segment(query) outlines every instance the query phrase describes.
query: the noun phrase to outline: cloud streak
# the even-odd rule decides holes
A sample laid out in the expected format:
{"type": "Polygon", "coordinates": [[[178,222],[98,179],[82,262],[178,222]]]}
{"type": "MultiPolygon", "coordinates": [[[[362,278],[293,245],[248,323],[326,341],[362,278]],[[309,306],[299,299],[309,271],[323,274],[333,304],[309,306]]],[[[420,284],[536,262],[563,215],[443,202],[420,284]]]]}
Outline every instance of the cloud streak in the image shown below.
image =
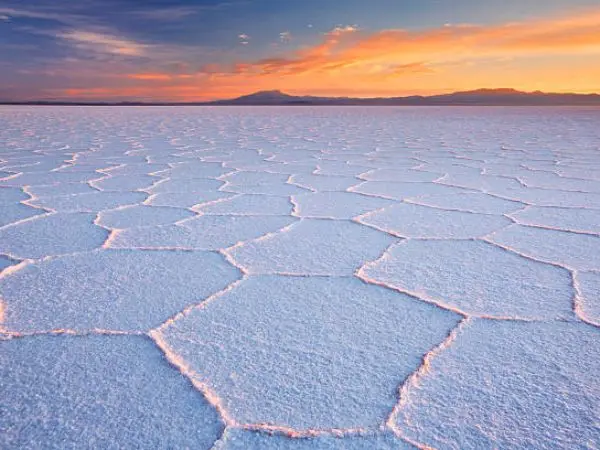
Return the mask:
{"type": "Polygon", "coordinates": [[[81,30],[70,30],[57,33],[56,37],[65,41],[84,51],[97,53],[108,54],[123,56],[145,56],[150,46],[135,41],[112,35],[103,33],[81,30]]]}
{"type": "Polygon", "coordinates": [[[155,21],[178,21],[187,17],[197,15],[201,10],[200,8],[191,6],[178,6],[176,7],[169,7],[150,9],[139,10],[132,13],[137,18],[155,21]]]}
{"type": "Polygon", "coordinates": [[[458,61],[472,61],[494,57],[518,58],[523,56],[568,55],[579,53],[600,53],[600,11],[593,11],[586,14],[567,17],[491,26],[461,25],[447,25],[443,27],[421,31],[409,31],[401,29],[384,30],[370,33],[361,31],[355,26],[337,27],[325,35],[319,44],[298,51],[288,57],[273,57],[239,65],[245,73],[292,75],[310,72],[338,72],[342,71],[369,72],[380,69],[388,73],[392,68],[415,64],[415,61],[426,61],[431,65],[441,65],[458,61]]]}

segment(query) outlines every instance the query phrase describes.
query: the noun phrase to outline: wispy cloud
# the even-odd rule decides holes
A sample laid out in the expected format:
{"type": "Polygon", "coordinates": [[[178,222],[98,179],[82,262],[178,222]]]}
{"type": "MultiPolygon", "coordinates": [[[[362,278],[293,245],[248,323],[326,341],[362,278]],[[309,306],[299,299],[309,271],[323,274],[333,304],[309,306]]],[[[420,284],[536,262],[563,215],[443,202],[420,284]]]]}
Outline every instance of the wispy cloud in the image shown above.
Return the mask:
{"type": "Polygon", "coordinates": [[[279,33],[279,38],[280,42],[284,43],[288,43],[291,42],[292,38],[292,33],[289,31],[286,31],[279,33]]]}
{"type": "Polygon", "coordinates": [[[238,35],[238,39],[240,40],[240,44],[245,45],[249,44],[250,38],[250,36],[244,33],[242,33],[238,35]]]}
{"type": "Polygon", "coordinates": [[[79,23],[82,19],[82,16],[69,13],[48,11],[44,10],[35,10],[23,8],[4,8],[0,7],[0,14],[1,20],[9,21],[14,18],[19,19],[19,18],[32,19],[40,19],[53,21],[65,24],[79,23]]]}
{"type": "Polygon", "coordinates": [[[57,33],[56,37],[65,41],[73,45],[80,50],[97,53],[125,56],[144,56],[151,46],[131,40],[109,34],[80,30],[70,30],[57,33]]]}
{"type": "Polygon", "coordinates": [[[198,7],[190,6],[179,6],[177,7],[167,7],[141,10],[132,12],[132,15],[139,18],[144,19],[160,21],[177,21],[198,14],[202,9],[198,7]]]}
{"type": "Polygon", "coordinates": [[[326,34],[336,36],[354,32],[359,31],[359,29],[358,25],[349,25],[341,26],[343,25],[338,25],[326,34]]]}
{"type": "Polygon", "coordinates": [[[216,11],[238,6],[247,3],[243,1],[225,1],[208,5],[175,6],[161,7],[153,7],[147,6],[144,2],[140,2],[141,6],[137,9],[130,12],[131,15],[143,19],[162,21],[177,21],[188,17],[197,15],[208,12],[216,11]]]}

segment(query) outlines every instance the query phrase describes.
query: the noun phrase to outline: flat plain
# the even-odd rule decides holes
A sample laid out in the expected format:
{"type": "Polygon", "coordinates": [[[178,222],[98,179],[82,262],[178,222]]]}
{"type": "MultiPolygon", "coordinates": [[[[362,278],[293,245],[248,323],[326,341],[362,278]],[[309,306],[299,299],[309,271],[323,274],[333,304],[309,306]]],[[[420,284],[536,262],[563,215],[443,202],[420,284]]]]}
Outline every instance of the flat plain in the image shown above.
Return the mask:
{"type": "Polygon", "coordinates": [[[600,108],[205,107],[4,107],[0,113],[0,448],[184,448],[207,449],[387,449],[600,448],[600,108]]]}

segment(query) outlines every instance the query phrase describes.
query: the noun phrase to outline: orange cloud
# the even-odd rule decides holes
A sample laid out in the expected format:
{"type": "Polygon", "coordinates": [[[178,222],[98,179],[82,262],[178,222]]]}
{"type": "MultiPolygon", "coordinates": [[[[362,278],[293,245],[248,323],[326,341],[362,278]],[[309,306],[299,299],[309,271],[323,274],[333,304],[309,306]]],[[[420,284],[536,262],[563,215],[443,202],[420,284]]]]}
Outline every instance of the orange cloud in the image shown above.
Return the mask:
{"type": "Polygon", "coordinates": [[[381,67],[383,72],[387,71],[386,67],[414,64],[415,60],[426,61],[433,65],[462,60],[474,60],[493,57],[508,57],[554,55],[558,56],[593,52],[600,53],[600,11],[570,17],[506,24],[496,26],[448,25],[440,28],[421,31],[393,30],[384,30],[373,33],[363,33],[354,28],[336,29],[325,36],[323,42],[313,47],[299,51],[291,58],[267,58],[245,66],[247,72],[293,74],[308,72],[328,72],[333,70],[348,69],[362,72],[381,67]]]}
{"type": "Polygon", "coordinates": [[[126,76],[134,80],[153,81],[169,81],[174,78],[172,75],[164,73],[136,73],[134,74],[129,74],[126,76]]]}

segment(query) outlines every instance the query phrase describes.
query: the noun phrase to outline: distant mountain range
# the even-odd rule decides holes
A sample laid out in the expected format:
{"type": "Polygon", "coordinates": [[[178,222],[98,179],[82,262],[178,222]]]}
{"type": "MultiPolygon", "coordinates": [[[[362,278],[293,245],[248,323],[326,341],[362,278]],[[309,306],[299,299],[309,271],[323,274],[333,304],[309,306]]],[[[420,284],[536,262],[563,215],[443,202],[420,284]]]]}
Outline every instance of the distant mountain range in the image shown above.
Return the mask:
{"type": "Polygon", "coordinates": [[[176,106],[180,105],[197,106],[291,106],[298,105],[321,106],[542,106],[595,105],[600,106],[600,94],[590,94],[527,92],[510,89],[480,89],[476,90],[428,96],[380,97],[369,98],[339,97],[297,96],[287,94],[277,90],[262,91],[232,99],[204,102],[102,102],[80,101],[32,101],[24,102],[0,101],[0,104],[23,105],[78,105],[82,106],[99,105],[124,106],[176,106]]]}
{"type": "Polygon", "coordinates": [[[430,96],[422,96],[363,98],[341,97],[294,96],[278,91],[263,91],[233,99],[210,102],[215,105],[326,105],[389,106],[411,106],[492,105],[504,106],[537,105],[600,105],[600,94],[566,94],[535,92],[531,93],[523,92],[512,89],[482,89],[470,91],[430,96]]]}

